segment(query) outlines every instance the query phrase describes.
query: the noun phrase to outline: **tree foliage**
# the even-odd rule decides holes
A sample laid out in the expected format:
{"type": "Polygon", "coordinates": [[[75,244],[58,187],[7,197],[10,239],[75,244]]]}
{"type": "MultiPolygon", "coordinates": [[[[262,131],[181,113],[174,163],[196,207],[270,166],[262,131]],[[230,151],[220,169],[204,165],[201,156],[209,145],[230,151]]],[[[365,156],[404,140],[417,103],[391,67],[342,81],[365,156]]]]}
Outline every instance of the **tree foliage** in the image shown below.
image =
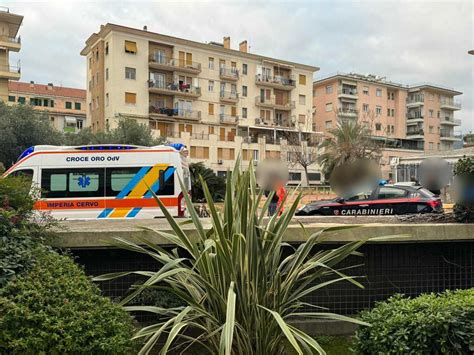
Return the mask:
{"type": "Polygon", "coordinates": [[[335,129],[329,130],[331,137],[323,142],[320,147],[322,152],[318,160],[322,167],[325,175],[330,175],[334,168],[344,164],[353,162],[359,159],[378,159],[380,156],[380,148],[371,137],[370,130],[356,121],[340,121],[335,129]]]}
{"type": "Polygon", "coordinates": [[[225,178],[217,176],[212,169],[206,167],[202,161],[197,163],[191,163],[189,166],[191,177],[191,194],[193,202],[204,200],[204,192],[200,177],[205,181],[213,198],[213,201],[218,201],[223,200],[225,193],[225,178]]]}
{"type": "Polygon", "coordinates": [[[0,102],[0,161],[7,167],[13,164],[21,153],[30,146],[43,144],[50,145],[59,145],[63,143],[63,138],[62,134],[53,128],[49,121],[48,116],[34,111],[32,107],[28,105],[22,105],[8,106],[0,102]]]}
{"type": "Polygon", "coordinates": [[[360,286],[352,277],[344,275],[338,268],[340,262],[353,253],[365,242],[361,239],[333,249],[317,248],[322,231],[310,235],[303,229],[307,240],[294,250],[283,242],[283,237],[299,203],[301,195],[278,216],[278,213],[269,219],[265,218],[270,201],[263,203],[263,191],[258,192],[252,164],[246,172],[240,172],[240,162],[238,158],[231,176],[227,176],[226,191],[223,212],[218,211],[206,183],[202,179],[202,184],[211,215],[211,228],[206,231],[196,212],[188,195],[184,196],[196,234],[191,238],[182,229],[183,224],[175,221],[161,201],[155,197],[174,232],[154,231],[178,248],[169,251],[144,239],[141,246],[131,241],[117,238],[117,243],[124,248],[149,255],[162,267],[156,271],[133,271],[99,276],[94,280],[103,281],[118,278],[131,274],[141,275],[144,279],[121,301],[128,311],[150,312],[161,316],[157,322],[138,331],[135,336],[146,341],[141,353],[149,353],[159,339],[163,339],[162,354],[175,350],[185,353],[189,351],[188,346],[197,345],[202,347],[201,354],[281,354],[286,352],[288,344],[299,354],[324,351],[318,343],[304,332],[291,325],[292,320],[303,319],[335,319],[356,322],[362,325],[366,323],[320,310],[303,311],[305,296],[328,285],[346,280],[360,286]],[[185,302],[185,306],[169,308],[149,306],[128,305],[147,288],[164,289],[185,302]]]}

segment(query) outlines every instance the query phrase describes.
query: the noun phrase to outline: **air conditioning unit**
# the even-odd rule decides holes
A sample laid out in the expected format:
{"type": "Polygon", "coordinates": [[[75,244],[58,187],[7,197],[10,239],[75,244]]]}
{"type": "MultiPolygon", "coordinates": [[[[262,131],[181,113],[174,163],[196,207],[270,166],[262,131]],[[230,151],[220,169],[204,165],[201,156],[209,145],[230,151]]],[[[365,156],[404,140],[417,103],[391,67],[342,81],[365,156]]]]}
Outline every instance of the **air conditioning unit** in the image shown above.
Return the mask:
{"type": "Polygon", "coordinates": [[[218,164],[221,165],[223,164],[223,160],[218,160],[218,164]]]}

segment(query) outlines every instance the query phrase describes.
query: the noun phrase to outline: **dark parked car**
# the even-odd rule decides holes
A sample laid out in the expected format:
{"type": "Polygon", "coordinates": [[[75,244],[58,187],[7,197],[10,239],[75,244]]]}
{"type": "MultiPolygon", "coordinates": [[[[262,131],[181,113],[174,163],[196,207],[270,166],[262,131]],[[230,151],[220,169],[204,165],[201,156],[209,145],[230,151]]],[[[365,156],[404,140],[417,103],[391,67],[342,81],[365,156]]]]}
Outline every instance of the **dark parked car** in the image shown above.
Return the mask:
{"type": "Polygon", "coordinates": [[[296,212],[296,216],[322,215],[344,216],[347,215],[395,215],[417,213],[424,213],[443,212],[443,207],[440,198],[421,186],[416,186],[398,185],[391,185],[377,186],[375,189],[367,191],[361,191],[348,198],[344,198],[340,197],[332,200],[319,201],[311,202],[300,209],[296,212]]]}

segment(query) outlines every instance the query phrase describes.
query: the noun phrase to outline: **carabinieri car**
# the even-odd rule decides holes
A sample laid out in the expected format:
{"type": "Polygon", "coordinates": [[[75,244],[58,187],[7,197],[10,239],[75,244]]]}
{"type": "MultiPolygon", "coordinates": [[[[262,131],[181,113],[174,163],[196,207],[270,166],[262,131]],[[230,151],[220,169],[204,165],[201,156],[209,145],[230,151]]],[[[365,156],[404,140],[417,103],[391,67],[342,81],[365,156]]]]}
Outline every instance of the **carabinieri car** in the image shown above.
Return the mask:
{"type": "Polygon", "coordinates": [[[335,199],[331,200],[314,201],[304,206],[296,212],[296,216],[325,215],[341,216],[352,215],[396,215],[416,213],[424,213],[443,212],[442,200],[426,189],[420,186],[414,186],[398,185],[391,185],[377,186],[374,190],[362,191],[348,198],[339,197],[335,199]]]}

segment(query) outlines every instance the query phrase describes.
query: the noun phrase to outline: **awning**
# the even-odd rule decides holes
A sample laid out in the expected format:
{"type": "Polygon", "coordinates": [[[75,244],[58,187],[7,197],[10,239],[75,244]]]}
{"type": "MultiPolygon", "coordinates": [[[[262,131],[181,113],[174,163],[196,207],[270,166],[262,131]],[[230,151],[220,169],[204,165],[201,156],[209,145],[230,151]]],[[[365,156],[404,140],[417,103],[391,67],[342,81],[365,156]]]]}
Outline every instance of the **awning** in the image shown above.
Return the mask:
{"type": "Polygon", "coordinates": [[[126,52],[135,53],[137,52],[137,47],[136,42],[129,41],[125,41],[125,50],[126,52]]]}

